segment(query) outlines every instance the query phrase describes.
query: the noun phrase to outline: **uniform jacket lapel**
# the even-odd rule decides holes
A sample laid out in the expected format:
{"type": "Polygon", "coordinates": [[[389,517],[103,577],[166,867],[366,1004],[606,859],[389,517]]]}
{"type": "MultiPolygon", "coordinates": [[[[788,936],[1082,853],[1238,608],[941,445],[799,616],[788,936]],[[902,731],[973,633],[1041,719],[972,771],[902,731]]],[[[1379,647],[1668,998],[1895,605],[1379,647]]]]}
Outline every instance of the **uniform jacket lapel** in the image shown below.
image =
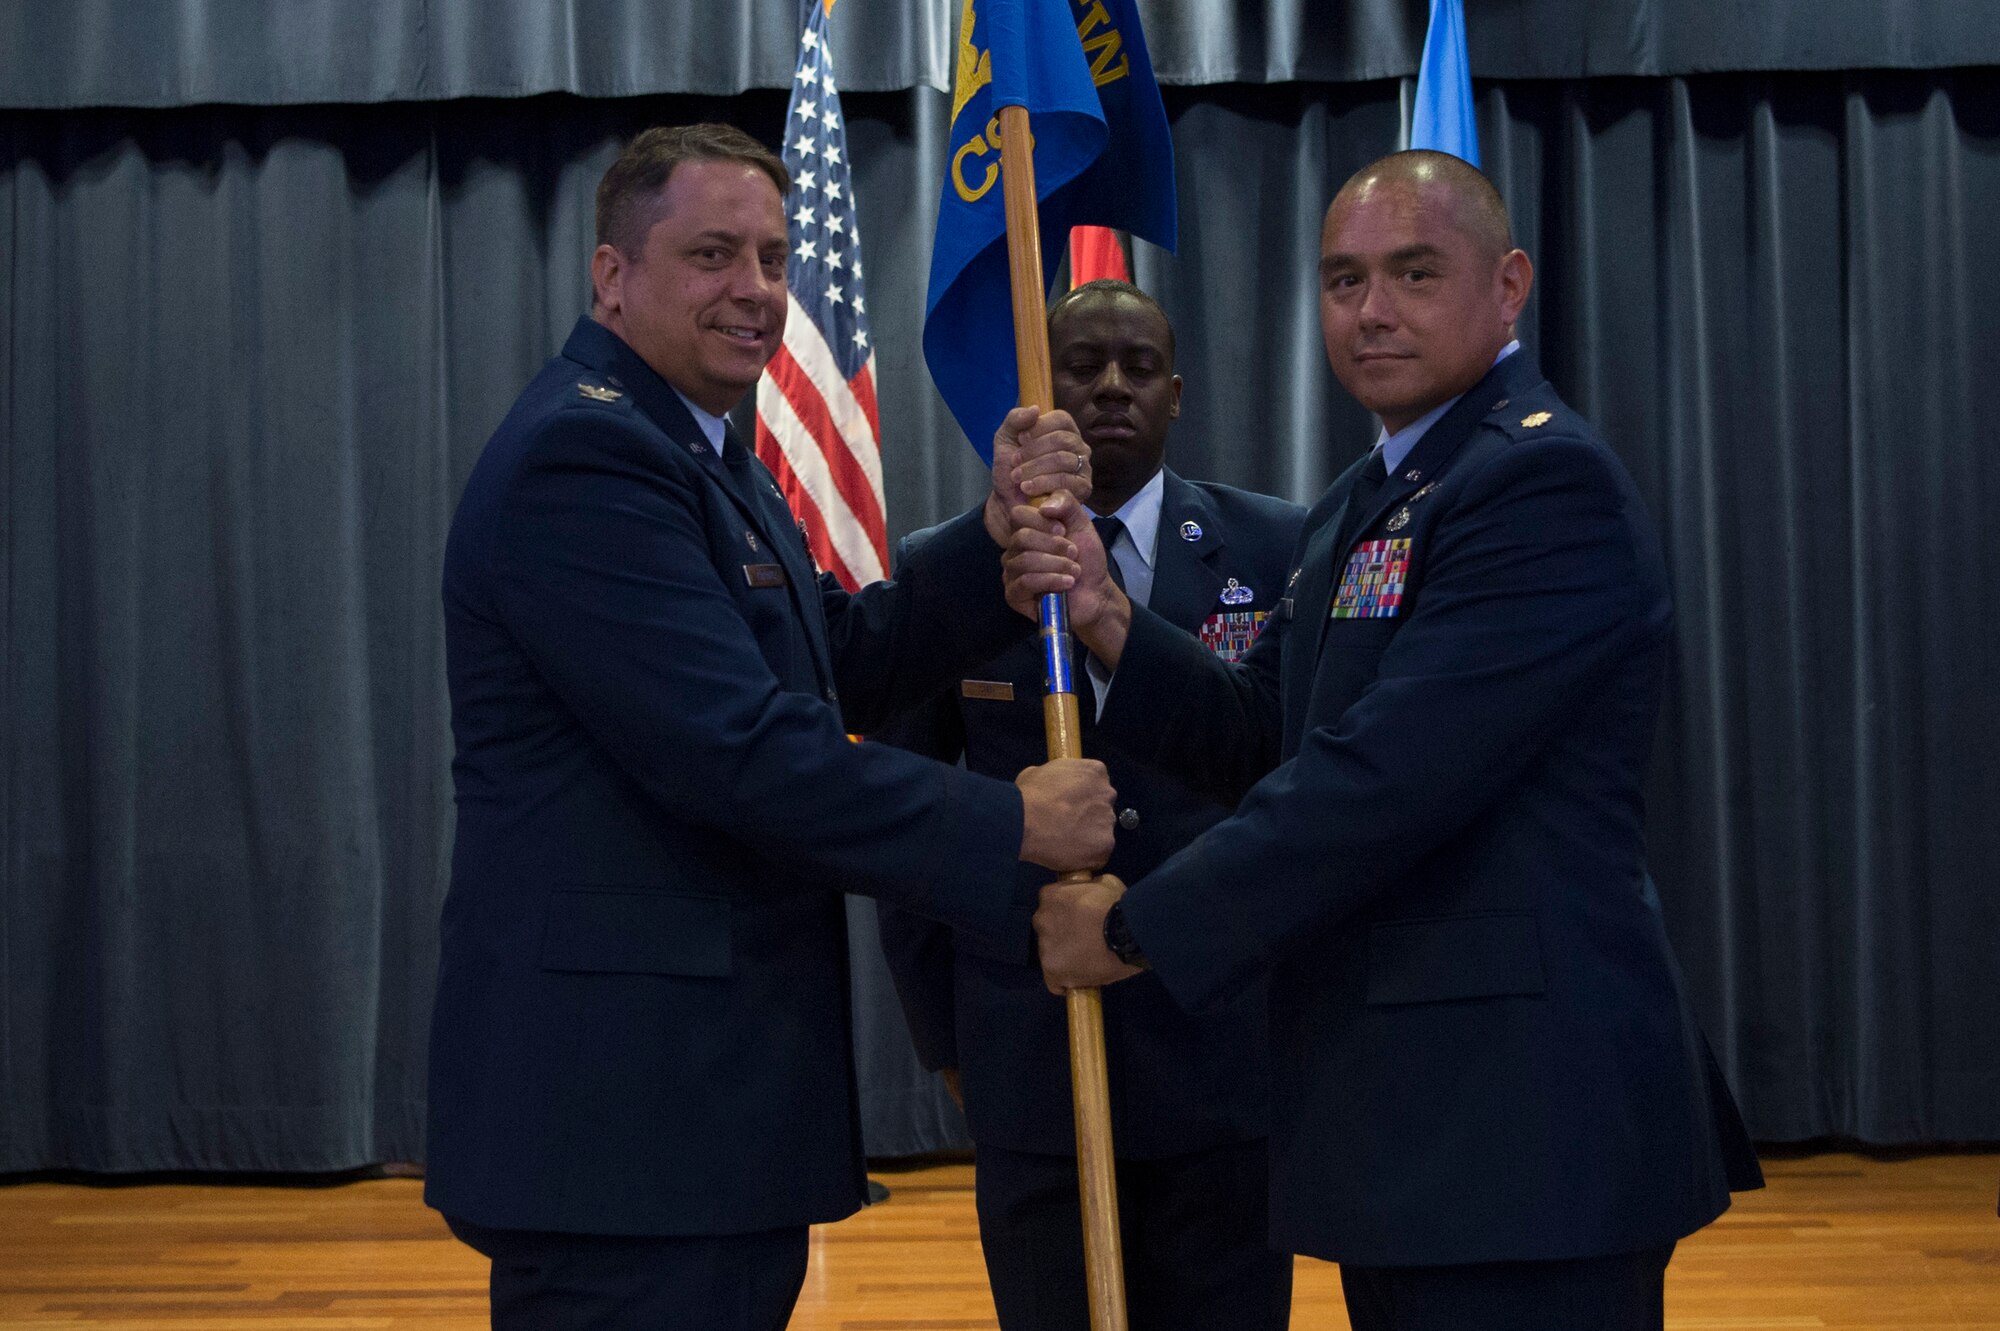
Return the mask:
{"type": "Polygon", "coordinates": [[[1540,371],[1525,351],[1517,351],[1498,364],[1427,431],[1378,493],[1362,523],[1355,529],[1358,535],[1371,529],[1388,513],[1404,504],[1443,470],[1484,418],[1512,397],[1521,396],[1541,382],[1540,371]]]}
{"type": "Polygon", "coordinates": [[[732,426],[726,428],[724,448],[742,454],[733,467],[715,452],[681,398],[628,344],[592,319],[580,320],[564,347],[564,356],[599,372],[610,386],[630,394],[637,409],[674,443],[696,457],[707,474],[785,570],[789,592],[811,644],[816,672],[823,691],[832,685],[830,649],[816,573],[792,515],[766,469],[742,445],[732,426]]]}
{"type": "Polygon", "coordinates": [[[1154,579],[1147,608],[1193,634],[1216,609],[1225,580],[1214,568],[1227,543],[1222,520],[1205,494],[1168,470],[1164,471],[1162,501],[1154,554],[1154,579]],[[1201,534],[1193,541],[1183,538],[1183,526],[1190,521],[1195,524],[1201,534]]]}
{"type": "MultiPolygon", "coordinates": [[[[1309,542],[1298,607],[1316,668],[1319,648],[1325,633],[1337,581],[1355,547],[1374,532],[1386,514],[1401,508],[1442,471],[1484,418],[1509,398],[1520,395],[1541,382],[1540,372],[1525,351],[1517,351],[1496,365],[1427,431],[1381,488],[1358,522],[1347,523],[1345,502],[1309,542]],[[1344,531],[1350,534],[1336,549],[1336,536],[1344,531]]],[[[1351,491],[1362,464],[1357,461],[1335,484],[1351,491]]]]}
{"type": "MultiPolygon", "coordinates": [[[[1310,626],[1326,618],[1330,606],[1336,557],[1345,553],[1335,549],[1335,542],[1344,524],[1348,503],[1344,500],[1333,507],[1327,519],[1313,531],[1306,544],[1297,585],[1294,589],[1294,618],[1297,623],[1310,626]]],[[[1350,490],[1362,464],[1357,463],[1335,481],[1335,487],[1350,490]]]]}
{"type": "Polygon", "coordinates": [[[724,469],[734,474],[753,499],[768,543],[784,567],[796,603],[811,642],[823,689],[831,686],[831,654],[818,573],[802,530],[767,467],[743,446],[732,425],[726,430],[725,447],[730,452],[724,469]]]}

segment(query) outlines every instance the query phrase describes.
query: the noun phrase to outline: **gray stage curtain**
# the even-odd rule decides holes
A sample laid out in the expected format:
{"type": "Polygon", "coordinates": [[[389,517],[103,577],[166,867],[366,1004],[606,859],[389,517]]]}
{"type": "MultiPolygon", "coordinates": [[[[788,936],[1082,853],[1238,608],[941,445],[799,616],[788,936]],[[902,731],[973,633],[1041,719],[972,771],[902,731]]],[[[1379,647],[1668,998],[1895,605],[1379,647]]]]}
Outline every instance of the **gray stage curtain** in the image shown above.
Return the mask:
{"type": "MultiPolygon", "coordinates": [[[[775,138],[783,93],[726,98],[542,99],[279,110],[223,107],[0,114],[0,476],[5,496],[0,633],[0,1169],[327,1169],[419,1155],[425,1027],[451,818],[436,581],[449,510],[480,443],[583,305],[591,189],[620,138],[643,124],[722,114],[775,138]]],[[[2000,368],[1989,218],[2000,204],[2000,92],[1989,72],[1754,75],[1483,84],[1483,142],[1541,272],[1523,336],[1570,399],[1599,420],[1633,466],[1666,534],[1679,608],[1679,650],[1653,791],[1654,868],[1696,999],[1760,1138],[1847,1135],[1880,1142],[2000,1138],[2000,904],[1986,886],[2000,851],[1992,679],[2000,676],[2000,550],[1983,529],[2000,485],[1995,434],[1974,395],[2000,368]]],[[[1172,89],[1182,189],[1183,257],[1141,248],[1138,270],[1177,318],[1188,397],[1173,449],[1183,470],[1308,499],[1368,443],[1367,422],[1333,385],[1319,352],[1310,276],[1321,205],[1344,174],[1395,140],[1395,84],[1172,89]]],[[[982,477],[924,375],[916,345],[947,108],[938,92],[849,95],[846,102],[881,369],[889,519],[896,535],[969,505],[982,477]]],[[[955,1121],[908,1061],[875,958],[857,960],[869,1144],[882,1154],[953,1144],[955,1121]]]]}
{"type": "MultiPolygon", "coordinates": [[[[788,86],[794,69],[796,0],[746,0],[725,4],[664,0],[291,0],[67,0],[64,4],[0,4],[0,105],[43,108],[364,103],[567,93],[590,97],[737,92],[788,86]]],[[[1986,0],[1780,0],[1727,4],[1674,0],[1467,0],[1468,47],[1475,76],[1497,79],[1653,76],[1732,71],[1944,68],[2000,63],[2000,9],[1986,0]]],[[[1139,0],[1156,74],[1166,84],[1359,82],[1414,74],[1429,0],[1139,0]]],[[[950,87],[960,0],[843,0],[830,18],[843,91],[950,87]]]]}

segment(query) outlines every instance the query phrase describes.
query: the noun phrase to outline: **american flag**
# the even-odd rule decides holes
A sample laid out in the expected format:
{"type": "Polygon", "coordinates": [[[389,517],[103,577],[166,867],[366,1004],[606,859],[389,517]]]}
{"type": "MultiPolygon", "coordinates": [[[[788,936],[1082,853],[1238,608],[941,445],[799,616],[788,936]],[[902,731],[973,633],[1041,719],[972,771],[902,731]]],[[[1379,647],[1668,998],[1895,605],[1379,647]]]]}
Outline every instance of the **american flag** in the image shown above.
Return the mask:
{"type": "Polygon", "coordinates": [[[765,370],[756,395],[756,452],[777,478],[818,562],[851,590],[887,576],[887,554],[873,353],[862,289],[862,266],[846,140],[827,39],[827,6],[820,0],[805,0],[806,13],[781,154],[794,179],[787,205],[792,250],[788,267],[789,309],[782,346],[765,370]]]}

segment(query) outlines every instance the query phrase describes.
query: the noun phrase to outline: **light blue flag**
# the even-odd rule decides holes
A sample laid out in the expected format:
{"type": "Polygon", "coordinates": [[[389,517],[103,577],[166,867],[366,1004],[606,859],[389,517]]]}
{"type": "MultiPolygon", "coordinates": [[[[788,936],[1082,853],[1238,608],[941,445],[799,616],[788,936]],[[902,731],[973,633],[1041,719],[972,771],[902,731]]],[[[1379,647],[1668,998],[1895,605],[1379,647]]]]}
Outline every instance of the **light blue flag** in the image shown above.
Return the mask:
{"type": "Polygon", "coordinates": [[[1019,399],[999,157],[998,109],[1023,105],[1030,111],[1045,281],[1052,278],[1072,225],[1093,224],[1124,229],[1171,250],[1177,237],[1171,138],[1133,0],[962,0],[950,142],[932,258],[923,345],[934,382],[971,443],[989,461],[993,431],[1019,399]]]}
{"type": "Polygon", "coordinates": [[[1429,26],[1416,85],[1410,145],[1414,149],[1430,149],[1453,154],[1479,167],[1480,158],[1461,0],[1432,0],[1429,26]]]}

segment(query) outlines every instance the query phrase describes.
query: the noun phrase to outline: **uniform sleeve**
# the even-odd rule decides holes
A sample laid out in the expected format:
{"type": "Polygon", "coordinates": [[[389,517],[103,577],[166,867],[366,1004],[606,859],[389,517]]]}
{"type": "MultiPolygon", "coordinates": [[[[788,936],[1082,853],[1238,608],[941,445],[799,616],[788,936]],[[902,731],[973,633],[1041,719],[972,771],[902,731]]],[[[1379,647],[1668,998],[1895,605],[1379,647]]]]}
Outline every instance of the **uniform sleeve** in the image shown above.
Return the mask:
{"type": "Polygon", "coordinates": [[[1229,808],[1276,765],[1281,750],[1282,720],[1279,667],[1283,643],[1290,629],[1287,574],[1300,556],[1308,510],[1264,496],[1243,495],[1250,512],[1239,515],[1240,524],[1254,528],[1235,539],[1258,542],[1264,551],[1256,576],[1264,585],[1285,588],[1254,645],[1235,663],[1224,662],[1189,633],[1143,607],[1134,607],[1133,624],[1113,689],[1098,720],[1100,736],[1140,762],[1171,773],[1186,786],[1229,808]]]}
{"type": "Polygon", "coordinates": [[[1274,618],[1239,662],[1223,662],[1187,632],[1144,607],[1134,606],[1131,628],[1107,703],[1098,720],[1100,734],[1133,758],[1168,773],[1215,802],[1231,807],[1276,764],[1282,737],[1278,666],[1288,623],[1274,618]]]}
{"type": "Polygon", "coordinates": [[[1383,651],[1374,681],[1339,718],[1304,734],[1299,753],[1255,786],[1235,813],[1132,888],[1125,915],[1157,974],[1182,1005],[1195,1008],[1265,966],[1289,940],[1352,914],[1487,809],[1561,733],[1567,710],[1625,660],[1665,638],[1667,599],[1639,569],[1638,529],[1608,454],[1580,439],[1549,438],[1500,451],[1471,481],[1437,529],[1417,606],[1383,651]]]}
{"type": "Polygon", "coordinates": [[[829,576],[821,580],[841,705],[850,729],[872,734],[896,712],[916,704],[977,663],[988,660],[1034,629],[1028,620],[1008,607],[1004,598],[1000,551],[985,530],[980,508],[933,528],[921,543],[898,552],[895,581],[875,583],[850,596],[829,576]]]}
{"type": "MultiPolygon", "coordinates": [[[[851,744],[835,711],[816,697],[783,689],[709,555],[699,477],[633,425],[579,414],[558,416],[535,442],[505,495],[496,536],[497,616],[590,735],[649,796],[682,818],[836,884],[945,916],[977,931],[1004,932],[1003,909],[1011,900],[1021,833],[1021,803],[1015,787],[880,745],[851,744]]],[[[588,760],[551,748],[550,764],[588,760]]]]}

